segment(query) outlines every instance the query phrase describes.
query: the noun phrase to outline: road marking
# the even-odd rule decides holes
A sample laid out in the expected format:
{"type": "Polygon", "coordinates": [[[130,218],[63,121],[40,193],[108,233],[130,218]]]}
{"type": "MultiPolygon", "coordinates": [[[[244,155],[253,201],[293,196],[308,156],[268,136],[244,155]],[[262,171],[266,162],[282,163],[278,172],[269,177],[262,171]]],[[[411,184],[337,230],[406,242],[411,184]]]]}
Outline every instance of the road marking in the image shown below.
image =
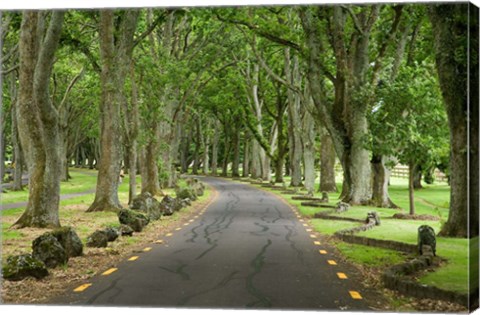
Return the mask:
{"type": "Polygon", "coordinates": [[[312,232],[312,229],[306,229],[307,232],[312,232]]]}
{"type": "Polygon", "coordinates": [[[333,260],[327,260],[328,264],[333,265],[337,265],[337,263],[333,260]]]}
{"type": "Polygon", "coordinates": [[[164,243],[163,240],[157,240],[153,243],[159,244],[163,244],[164,243]]]}
{"type": "Polygon", "coordinates": [[[189,222],[193,222],[195,220],[192,219],[190,220],[189,221],[189,222]]]}
{"type": "Polygon", "coordinates": [[[362,299],[362,297],[359,292],[355,291],[349,291],[350,294],[353,299],[362,299]]]}
{"type": "Polygon", "coordinates": [[[168,237],[174,235],[171,233],[167,233],[166,236],[168,237]]]}
{"type": "Polygon", "coordinates": [[[145,252],[147,252],[151,250],[153,248],[149,247],[147,247],[142,250],[145,252]]]}
{"type": "Polygon", "coordinates": [[[104,276],[105,276],[109,275],[118,270],[118,268],[111,268],[109,269],[103,273],[101,274],[104,276]]]}
{"type": "Polygon", "coordinates": [[[75,292],[81,292],[85,290],[92,285],[91,283],[87,283],[85,284],[84,284],[78,287],[73,290],[75,292]]]}
{"type": "Polygon", "coordinates": [[[345,273],[344,273],[338,272],[340,273],[337,273],[338,278],[341,279],[348,279],[348,278],[345,273]]]}
{"type": "Polygon", "coordinates": [[[327,251],[325,250],[319,250],[319,253],[322,254],[327,254],[327,251]]]}
{"type": "Polygon", "coordinates": [[[313,234],[310,234],[310,237],[313,238],[317,238],[317,236],[313,234]]]}
{"type": "MultiPolygon", "coordinates": [[[[304,222],[304,220],[302,219],[298,220],[301,222],[304,222]]],[[[301,217],[299,216],[298,216],[299,218],[301,217]]]]}
{"type": "Polygon", "coordinates": [[[178,231],[182,229],[181,228],[177,228],[174,230],[178,231]]]}
{"type": "Polygon", "coordinates": [[[303,225],[303,226],[307,227],[309,225],[305,223],[301,225],[303,225]]]}
{"type": "Polygon", "coordinates": [[[133,256],[129,258],[128,261],[134,261],[138,259],[140,257],[138,256],[133,256]]]}
{"type": "Polygon", "coordinates": [[[189,224],[190,223],[185,223],[184,226],[188,226],[189,224]]]}
{"type": "Polygon", "coordinates": [[[317,245],[321,245],[320,241],[314,241],[314,244],[317,245]]]}

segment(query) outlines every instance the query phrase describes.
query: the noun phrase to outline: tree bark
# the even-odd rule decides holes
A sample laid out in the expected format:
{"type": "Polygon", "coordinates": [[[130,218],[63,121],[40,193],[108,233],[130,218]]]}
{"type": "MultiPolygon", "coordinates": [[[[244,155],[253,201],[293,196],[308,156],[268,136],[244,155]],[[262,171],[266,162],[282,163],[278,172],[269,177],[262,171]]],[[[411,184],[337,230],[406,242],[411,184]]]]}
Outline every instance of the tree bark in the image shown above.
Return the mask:
{"type": "Polygon", "coordinates": [[[136,28],[139,10],[128,10],[122,13],[124,15],[119,25],[115,24],[116,19],[114,10],[101,10],[99,27],[100,37],[100,54],[102,63],[101,82],[100,122],[100,157],[95,199],[92,205],[88,208],[86,212],[103,211],[116,211],[122,208],[118,196],[119,177],[121,168],[122,152],[122,139],[120,110],[124,95],[124,85],[131,61],[133,49],[133,36],[136,28]]]}
{"type": "Polygon", "coordinates": [[[328,133],[324,128],[321,128],[321,134],[320,165],[320,181],[319,192],[337,192],[337,188],[335,178],[335,159],[336,157],[335,152],[330,135],[328,133]]]}
{"type": "Polygon", "coordinates": [[[217,176],[218,172],[218,145],[220,137],[220,131],[219,133],[220,125],[217,119],[214,125],[214,130],[215,130],[212,143],[212,154],[211,171],[211,175],[216,176],[217,176]]]}
{"type": "Polygon", "coordinates": [[[458,237],[473,237],[478,235],[478,202],[476,202],[478,193],[478,168],[469,170],[468,156],[472,157],[473,165],[478,165],[478,142],[469,142],[469,125],[474,132],[471,140],[478,139],[478,77],[478,26],[478,12],[472,4],[447,4],[433,5],[429,7],[429,15],[433,28],[436,56],[436,65],[450,129],[450,180],[451,188],[449,217],[439,234],[443,236],[458,237]],[[470,25],[468,23],[469,9],[472,11],[470,25]],[[468,90],[472,96],[469,100],[468,90]],[[470,54],[467,47],[471,49],[470,54]],[[477,57],[471,59],[472,55],[477,57]]]}
{"type": "Polygon", "coordinates": [[[399,208],[391,200],[388,193],[388,188],[390,176],[390,172],[385,165],[387,158],[382,155],[373,155],[371,162],[372,164],[373,181],[372,198],[372,205],[376,207],[389,208],[399,208]]]}
{"type": "Polygon", "coordinates": [[[28,227],[48,228],[60,226],[58,213],[60,192],[60,160],[57,149],[59,145],[58,130],[58,114],[51,101],[49,94],[49,82],[54,62],[55,53],[60,39],[64,16],[64,11],[52,11],[48,28],[44,37],[44,24],[46,12],[30,11],[24,11],[22,20],[20,38],[20,48],[19,89],[17,111],[19,137],[27,159],[30,181],[28,203],[25,211],[14,225],[19,228],[28,227]]]}

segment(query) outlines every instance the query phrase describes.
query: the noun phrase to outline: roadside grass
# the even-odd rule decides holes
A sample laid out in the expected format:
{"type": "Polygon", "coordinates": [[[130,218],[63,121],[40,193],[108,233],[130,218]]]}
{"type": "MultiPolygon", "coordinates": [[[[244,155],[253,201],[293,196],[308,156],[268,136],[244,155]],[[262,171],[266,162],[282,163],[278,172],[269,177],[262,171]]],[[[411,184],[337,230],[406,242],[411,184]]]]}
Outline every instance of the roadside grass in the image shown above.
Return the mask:
{"type": "MultiPolygon", "coordinates": [[[[96,182],[96,170],[79,169],[73,168],[70,171],[71,179],[66,182],[61,182],[60,187],[60,193],[63,194],[81,193],[89,190],[95,188],[96,182]]],[[[28,188],[24,187],[23,191],[11,191],[7,190],[7,192],[1,194],[1,204],[8,204],[27,201],[28,197],[28,188]]]]}
{"type": "MultiPolygon", "coordinates": [[[[439,217],[440,221],[406,220],[400,220],[391,218],[396,213],[409,213],[408,183],[407,179],[392,177],[389,191],[390,199],[402,209],[394,209],[378,208],[370,206],[353,206],[346,212],[333,214],[337,216],[365,220],[369,211],[375,211],[381,216],[381,225],[358,235],[372,238],[397,241],[413,244],[417,244],[417,230],[419,226],[425,224],[433,227],[436,233],[440,231],[442,224],[448,219],[450,192],[450,187],[445,183],[423,184],[423,188],[415,191],[415,200],[416,214],[426,214],[439,217]]],[[[478,237],[472,240],[440,237],[437,236],[437,254],[446,260],[439,268],[419,276],[418,282],[462,293],[467,293],[469,289],[469,281],[474,287],[478,276],[478,269],[473,268],[469,276],[469,242],[471,250],[470,257],[478,260],[478,237]]],[[[386,267],[405,261],[408,257],[402,253],[365,246],[336,241],[336,246],[345,258],[355,263],[373,267],[386,267]]],[[[315,230],[326,235],[332,235],[339,230],[358,226],[359,223],[337,220],[326,220],[313,218],[310,221],[315,230]]],[[[279,191],[268,189],[270,191],[281,196],[291,204],[296,206],[302,215],[312,218],[315,213],[330,209],[303,206],[300,204],[304,201],[292,200],[289,195],[282,195],[279,191]]],[[[338,202],[342,187],[341,176],[337,175],[337,184],[338,192],[329,193],[329,204],[334,205],[338,202]]],[[[320,197],[321,193],[317,192],[320,183],[316,183],[315,195],[320,197]]],[[[289,182],[288,176],[284,181],[289,182]]]]}
{"type": "MultiPolygon", "coordinates": [[[[76,231],[83,243],[85,243],[88,236],[96,230],[111,226],[120,226],[116,212],[85,212],[93,202],[95,197],[95,193],[88,194],[60,201],[59,214],[60,222],[61,226],[72,226],[76,231]]],[[[23,206],[19,208],[1,211],[2,219],[2,260],[4,264],[7,257],[11,255],[17,255],[31,252],[31,243],[36,237],[51,229],[40,229],[26,228],[18,230],[10,228],[21,215],[25,209],[23,206]]],[[[187,213],[195,209],[195,204],[183,209],[179,212],[175,212],[172,216],[164,216],[160,220],[153,222],[146,228],[158,230],[159,234],[165,228],[179,220],[187,213]]],[[[83,181],[85,177],[78,172],[79,176],[75,176],[75,171],[71,170],[72,178],[69,183],[72,187],[76,187],[77,192],[90,190],[95,188],[96,182],[96,176],[86,175],[89,180],[90,186],[87,186],[83,181]]],[[[128,207],[128,200],[129,180],[127,175],[119,186],[118,194],[120,202],[124,207],[128,207]]],[[[110,246],[117,247],[122,247],[134,245],[142,240],[141,234],[135,233],[132,237],[126,238],[122,238],[122,242],[115,242],[110,246]]],[[[206,189],[204,195],[199,197],[197,201],[201,203],[209,199],[211,193],[209,189],[206,189]]],[[[23,198],[17,202],[27,201],[28,197],[28,190],[22,192],[23,198]]],[[[175,195],[173,188],[162,190],[164,194],[175,195]]],[[[140,192],[141,184],[141,178],[137,175],[137,192],[140,192]]],[[[74,192],[72,190],[68,190],[62,189],[61,194],[74,192]]],[[[180,180],[180,185],[184,185],[184,180],[180,180]]],[[[161,200],[163,197],[157,195],[157,199],[161,200]]]]}

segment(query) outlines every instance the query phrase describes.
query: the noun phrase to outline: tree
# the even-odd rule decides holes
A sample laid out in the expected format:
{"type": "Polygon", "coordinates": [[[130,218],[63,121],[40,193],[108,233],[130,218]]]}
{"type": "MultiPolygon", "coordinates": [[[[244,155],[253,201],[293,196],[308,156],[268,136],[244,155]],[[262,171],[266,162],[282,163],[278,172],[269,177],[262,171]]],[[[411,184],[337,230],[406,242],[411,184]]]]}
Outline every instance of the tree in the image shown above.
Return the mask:
{"type": "Polygon", "coordinates": [[[450,154],[450,178],[451,190],[449,218],[439,235],[457,237],[473,237],[478,235],[478,171],[478,77],[478,9],[473,4],[450,4],[432,5],[429,9],[429,15],[433,28],[437,70],[449,124],[451,149],[450,154]],[[470,170],[468,166],[469,158],[473,162],[470,170]],[[469,132],[472,137],[469,144],[469,132]]]}
{"type": "Polygon", "coordinates": [[[49,93],[49,84],[56,51],[60,38],[64,16],[64,11],[24,11],[22,21],[19,48],[20,57],[18,103],[16,107],[19,130],[19,136],[28,166],[30,178],[28,205],[25,211],[15,224],[18,228],[29,227],[56,227],[60,225],[58,214],[60,187],[60,159],[58,151],[59,144],[58,129],[58,113],[51,101],[49,93]],[[46,24],[48,15],[50,17],[47,29],[46,24]]]}
{"type": "Polygon", "coordinates": [[[118,198],[118,188],[122,157],[122,136],[120,111],[121,105],[124,100],[124,84],[129,70],[134,43],[133,36],[135,32],[139,11],[135,10],[122,11],[117,13],[113,10],[101,10],[99,26],[100,38],[101,72],[101,83],[100,126],[100,157],[95,199],[92,205],[88,208],[87,212],[100,211],[115,211],[122,208],[118,198]]]}

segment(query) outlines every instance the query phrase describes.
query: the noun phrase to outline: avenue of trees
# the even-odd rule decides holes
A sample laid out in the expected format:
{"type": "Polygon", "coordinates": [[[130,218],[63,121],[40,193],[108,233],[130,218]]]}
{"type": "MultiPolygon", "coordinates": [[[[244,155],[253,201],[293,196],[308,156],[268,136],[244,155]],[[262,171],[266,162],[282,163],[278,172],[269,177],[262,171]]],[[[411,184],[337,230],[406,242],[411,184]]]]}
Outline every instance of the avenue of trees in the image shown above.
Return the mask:
{"type": "Polygon", "coordinates": [[[449,218],[440,233],[445,236],[468,237],[478,235],[478,15],[474,5],[464,4],[401,4],[194,8],[170,8],[3,12],[1,22],[2,62],[2,168],[6,160],[14,161],[12,189],[22,189],[21,173],[29,173],[29,200],[25,211],[16,223],[17,227],[52,227],[60,225],[58,214],[61,181],[69,181],[68,168],[74,165],[98,169],[95,200],[87,211],[114,211],[122,208],[118,196],[119,175],[122,170],[130,177],[130,200],[139,193],[162,194],[162,188],[175,186],[179,174],[186,173],[246,177],[282,183],[288,175],[288,185],[313,191],[315,179],[320,179],[319,192],[341,191],[341,200],[353,204],[397,208],[388,195],[389,169],[398,163],[409,166],[411,203],[410,212],[414,214],[413,195],[422,177],[429,182],[436,167],[448,175],[451,190],[449,218]],[[343,171],[343,185],[336,187],[334,166],[337,160],[343,171]],[[141,174],[141,191],[136,191],[136,174],[141,174]]]}

